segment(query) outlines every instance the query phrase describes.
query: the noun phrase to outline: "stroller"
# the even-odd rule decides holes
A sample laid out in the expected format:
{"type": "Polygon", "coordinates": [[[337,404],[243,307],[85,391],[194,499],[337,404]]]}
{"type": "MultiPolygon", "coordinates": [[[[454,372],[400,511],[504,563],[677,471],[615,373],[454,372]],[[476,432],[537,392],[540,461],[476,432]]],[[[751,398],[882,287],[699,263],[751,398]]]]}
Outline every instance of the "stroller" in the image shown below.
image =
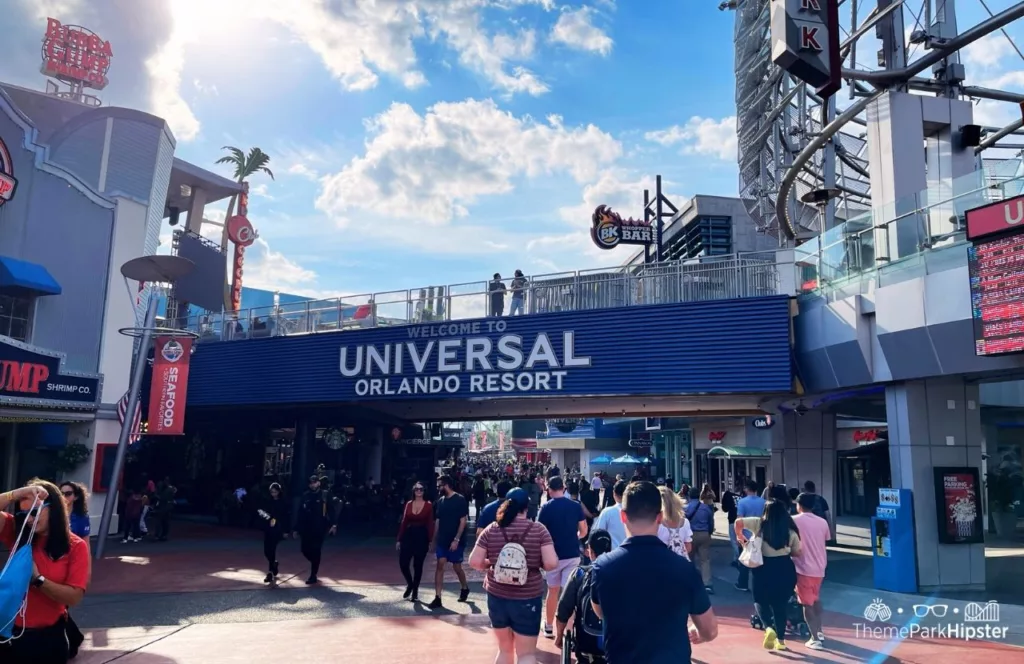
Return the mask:
{"type": "MultiPolygon", "coordinates": [[[[787,606],[787,631],[797,634],[804,639],[810,638],[811,634],[810,629],[804,618],[802,606],[799,603],[795,594],[790,599],[787,606]]],[[[752,628],[759,631],[765,629],[765,625],[758,613],[755,612],[750,618],[750,623],[752,628]]]]}

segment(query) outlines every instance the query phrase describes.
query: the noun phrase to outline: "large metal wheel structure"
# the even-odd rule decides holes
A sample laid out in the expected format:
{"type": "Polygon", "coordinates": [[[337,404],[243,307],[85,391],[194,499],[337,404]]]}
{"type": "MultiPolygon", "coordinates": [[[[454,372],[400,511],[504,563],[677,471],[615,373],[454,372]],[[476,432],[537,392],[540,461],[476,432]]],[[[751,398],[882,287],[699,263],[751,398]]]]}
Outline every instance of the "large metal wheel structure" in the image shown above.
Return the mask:
{"type": "MultiPolygon", "coordinates": [[[[882,80],[876,76],[889,72],[896,73],[942,51],[944,44],[957,35],[954,0],[839,0],[844,87],[830,102],[823,102],[809,87],[772,64],[769,13],[772,0],[725,0],[719,9],[736,11],[734,34],[739,181],[739,194],[757,229],[785,241],[813,236],[889,201],[871,201],[865,110],[867,99],[879,90],[894,86],[920,93],[993,100],[1014,105],[1024,96],[1009,92],[972,87],[963,82],[948,82],[929,67],[914,75],[882,80]],[[835,196],[824,215],[820,207],[800,201],[805,195],[818,190],[833,190],[835,196]],[[825,126],[834,131],[831,141],[818,141],[825,126]],[[877,35],[885,32],[899,37],[886,42],[877,35]],[[852,113],[838,124],[832,121],[850,109],[852,113]],[[888,63],[879,54],[888,47],[888,63]]],[[[989,136],[1007,128],[986,127],[989,136]]],[[[995,32],[1000,26],[985,26],[984,34],[995,32]]],[[[956,50],[945,61],[959,61],[956,50]]],[[[1013,7],[999,13],[1000,17],[1013,11],[1013,7]]],[[[1020,124],[1005,133],[1020,131],[1020,124]]]]}

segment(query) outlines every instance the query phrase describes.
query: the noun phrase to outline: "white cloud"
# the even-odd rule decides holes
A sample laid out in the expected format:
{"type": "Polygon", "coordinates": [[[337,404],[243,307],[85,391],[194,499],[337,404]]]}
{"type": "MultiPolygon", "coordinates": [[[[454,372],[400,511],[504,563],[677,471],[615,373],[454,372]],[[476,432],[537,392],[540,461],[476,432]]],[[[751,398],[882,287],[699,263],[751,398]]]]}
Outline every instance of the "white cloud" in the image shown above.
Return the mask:
{"type": "Polygon", "coordinates": [[[303,267],[286,257],[282,253],[272,250],[264,238],[259,238],[246,250],[243,268],[243,282],[245,286],[269,290],[276,290],[297,294],[316,290],[317,273],[303,267]]]}
{"type": "Polygon", "coordinates": [[[261,183],[255,186],[250,186],[250,193],[253,197],[257,197],[272,201],[276,198],[270,194],[266,183],[261,183]]]}
{"type": "Polygon", "coordinates": [[[972,65],[983,68],[989,68],[998,65],[1003,58],[1013,53],[1011,45],[1002,33],[995,32],[967,46],[963,52],[965,64],[972,65]]]}
{"type": "Polygon", "coordinates": [[[514,178],[566,173],[581,184],[594,180],[602,169],[616,160],[623,150],[619,142],[593,125],[568,128],[557,115],[540,122],[503,111],[492,101],[471,99],[460,102],[435,104],[422,115],[406,104],[395,104],[367,124],[373,133],[362,156],[354,158],[339,172],[326,177],[316,206],[334,217],[342,226],[347,222],[346,214],[353,209],[367,210],[405,221],[402,231],[417,227],[442,225],[468,214],[467,206],[485,196],[512,192],[514,178]]]}
{"type": "Polygon", "coordinates": [[[435,39],[443,34],[449,45],[459,53],[459,61],[463,66],[484,76],[497,89],[509,94],[524,93],[537,96],[548,91],[548,86],[529,70],[521,65],[509,67],[508,63],[528,60],[533,54],[536,44],[536,34],[531,30],[523,30],[515,35],[500,33],[489,36],[482,27],[481,9],[489,4],[491,0],[431,0],[424,3],[423,11],[431,34],[435,39]]]}
{"type": "Polygon", "coordinates": [[[608,55],[611,51],[614,41],[603,31],[592,23],[595,13],[592,8],[585,6],[577,10],[569,10],[562,13],[552,31],[551,38],[554,42],[564,44],[572,48],[608,55]]]}
{"type": "Polygon", "coordinates": [[[664,146],[682,144],[684,154],[713,156],[725,161],[736,161],[737,155],[736,116],[731,116],[718,121],[713,119],[694,116],[689,119],[685,125],[675,125],[666,129],[645,133],[646,139],[664,146]]]}

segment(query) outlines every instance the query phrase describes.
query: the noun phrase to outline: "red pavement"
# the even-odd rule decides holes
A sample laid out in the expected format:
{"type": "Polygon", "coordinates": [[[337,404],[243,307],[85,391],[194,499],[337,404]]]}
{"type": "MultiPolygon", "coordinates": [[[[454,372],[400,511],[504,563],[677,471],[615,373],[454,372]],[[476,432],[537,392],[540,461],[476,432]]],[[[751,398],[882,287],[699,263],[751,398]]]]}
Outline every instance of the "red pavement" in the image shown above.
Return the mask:
{"type": "MultiPolygon", "coordinates": [[[[391,664],[422,664],[426,661],[442,661],[448,664],[476,664],[492,661],[495,650],[485,615],[461,616],[294,621],[269,623],[205,624],[144,630],[131,628],[88,631],[86,644],[75,664],[104,664],[116,658],[119,664],[233,664],[277,664],[283,661],[324,661],[387,662],[391,664]]],[[[888,656],[878,654],[888,644],[882,641],[857,640],[852,630],[827,626],[830,650],[815,653],[792,641],[790,652],[781,654],[767,653],[760,648],[760,634],[751,629],[738,607],[724,607],[719,637],[714,643],[695,646],[694,661],[706,664],[744,664],[789,661],[846,663],[855,662],[923,664],[958,664],[985,660],[1018,661],[1022,651],[1008,646],[986,643],[908,641],[898,644],[888,656]]],[[[551,641],[540,638],[541,664],[556,664],[560,660],[551,641]]]]}
{"type": "MultiPolygon", "coordinates": [[[[243,590],[262,586],[266,568],[261,542],[255,541],[249,549],[178,552],[161,552],[159,544],[130,545],[111,545],[105,558],[94,563],[90,594],[152,593],[243,590]]],[[[386,548],[325,548],[319,577],[326,586],[391,585],[403,583],[397,562],[397,554],[386,548]]],[[[308,562],[300,555],[297,543],[289,541],[281,545],[279,557],[282,587],[305,587],[304,582],[309,570],[308,562]]],[[[425,565],[424,576],[426,586],[431,585],[436,562],[435,556],[430,554],[425,565]]],[[[482,575],[466,566],[469,580],[482,580],[482,575]]],[[[455,581],[454,575],[449,571],[449,581],[455,581]]]]}

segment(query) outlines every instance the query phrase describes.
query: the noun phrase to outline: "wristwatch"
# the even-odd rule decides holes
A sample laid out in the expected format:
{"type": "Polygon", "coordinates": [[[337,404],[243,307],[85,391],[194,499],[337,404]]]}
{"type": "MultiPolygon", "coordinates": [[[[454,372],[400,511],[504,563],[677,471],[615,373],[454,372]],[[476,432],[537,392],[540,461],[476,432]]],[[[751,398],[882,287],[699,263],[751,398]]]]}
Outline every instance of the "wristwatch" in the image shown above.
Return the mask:
{"type": "Polygon", "coordinates": [[[40,575],[32,579],[32,585],[37,588],[42,587],[46,580],[44,576],[40,575]]]}

